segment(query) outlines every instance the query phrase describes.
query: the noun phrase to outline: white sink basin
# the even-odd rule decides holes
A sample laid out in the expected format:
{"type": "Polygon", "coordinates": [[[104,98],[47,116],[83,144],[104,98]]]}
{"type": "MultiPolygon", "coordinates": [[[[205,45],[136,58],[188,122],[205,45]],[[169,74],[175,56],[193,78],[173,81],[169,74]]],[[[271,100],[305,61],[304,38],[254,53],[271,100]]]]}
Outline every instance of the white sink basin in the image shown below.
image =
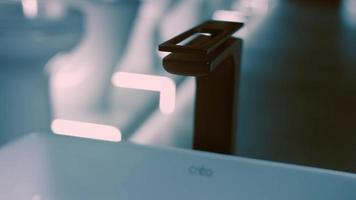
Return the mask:
{"type": "Polygon", "coordinates": [[[114,143],[45,134],[31,134],[0,149],[0,199],[35,199],[55,200],[63,199],[67,200],[82,199],[88,200],[99,199],[141,200],[145,199],[160,200],[197,199],[208,200],[258,200],[262,199],[279,200],[356,200],[356,178],[355,174],[257,160],[186,150],[148,147],[126,142],[114,143]]]}

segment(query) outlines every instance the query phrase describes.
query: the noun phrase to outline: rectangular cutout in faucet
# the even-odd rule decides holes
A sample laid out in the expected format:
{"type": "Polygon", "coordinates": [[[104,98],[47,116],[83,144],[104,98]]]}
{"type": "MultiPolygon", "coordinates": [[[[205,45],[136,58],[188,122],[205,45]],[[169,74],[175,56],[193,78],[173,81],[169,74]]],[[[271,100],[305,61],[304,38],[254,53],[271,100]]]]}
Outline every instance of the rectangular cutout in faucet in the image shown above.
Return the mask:
{"type": "Polygon", "coordinates": [[[178,43],[177,44],[177,45],[182,46],[188,46],[190,45],[195,41],[199,40],[199,38],[203,38],[210,39],[210,37],[214,36],[211,33],[195,33],[191,35],[178,43]]]}

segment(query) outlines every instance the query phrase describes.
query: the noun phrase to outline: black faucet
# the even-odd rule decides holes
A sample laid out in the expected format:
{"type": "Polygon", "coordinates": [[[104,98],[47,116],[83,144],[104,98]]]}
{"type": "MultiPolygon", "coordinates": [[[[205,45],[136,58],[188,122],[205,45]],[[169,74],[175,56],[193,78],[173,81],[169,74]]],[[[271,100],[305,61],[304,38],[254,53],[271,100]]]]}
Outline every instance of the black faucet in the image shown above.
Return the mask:
{"type": "Polygon", "coordinates": [[[236,131],[237,117],[236,113],[239,87],[240,64],[242,40],[237,38],[232,37],[232,34],[242,27],[242,23],[215,21],[207,21],[159,45],[159,51],[172,52],[163,59],[163,65],[166,71],[175,74],[190,76],[195,76],[197,87],[196,93],[195,112],[194,134],[193,149],[228,154],[235,154],[236,131]]]}

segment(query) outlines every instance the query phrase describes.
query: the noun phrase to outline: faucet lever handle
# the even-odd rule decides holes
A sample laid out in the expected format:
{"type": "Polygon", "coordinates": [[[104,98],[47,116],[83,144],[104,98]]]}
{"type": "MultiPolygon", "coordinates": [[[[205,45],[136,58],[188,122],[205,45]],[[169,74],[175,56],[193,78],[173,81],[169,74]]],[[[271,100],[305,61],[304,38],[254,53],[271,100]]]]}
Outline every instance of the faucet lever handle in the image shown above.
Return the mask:
{"type": "Polygon", "coordinates": [[[211,20],[203,23],[189,30],[184,32],[165,42],[159,45],[159,50],[162,51],[177,53],[187,53],[200,54],[207,55],[212,52],[231,37],[231,35],[242,27],[244,25],[241,23],[232,22],[216,21],[211,20]],[[199,34],[201,35],[194,40],[194,42],[189,43],[186,45],[179,44],[195,34],[199,34]]]}

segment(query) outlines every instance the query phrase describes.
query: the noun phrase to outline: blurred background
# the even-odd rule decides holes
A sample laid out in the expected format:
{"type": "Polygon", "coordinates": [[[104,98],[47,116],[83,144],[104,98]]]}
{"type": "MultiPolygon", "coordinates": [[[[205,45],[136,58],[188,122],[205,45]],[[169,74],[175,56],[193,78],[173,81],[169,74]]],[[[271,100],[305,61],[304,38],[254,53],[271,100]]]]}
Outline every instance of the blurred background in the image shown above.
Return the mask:
{"type": "Polygon", "coordinates": [[[0,2],[0,146],[31,132],[36,132],[64,134],[69,132],[73,135],[113,141],[128,140],[138,143],[159,146],[173,146],[191,149],[194,112],[195,78],[171,75],[164,71],[161,62],[165,55],[157,50],[159,44],[184,31],[208,19],[242,22],[246,25],[235,36],[244,39],[242,58],[238,110],[237,155],[241,156],[356,172],[356,0],[305,1],[298,0],[136,0],[6,0],[0,2]]]}

